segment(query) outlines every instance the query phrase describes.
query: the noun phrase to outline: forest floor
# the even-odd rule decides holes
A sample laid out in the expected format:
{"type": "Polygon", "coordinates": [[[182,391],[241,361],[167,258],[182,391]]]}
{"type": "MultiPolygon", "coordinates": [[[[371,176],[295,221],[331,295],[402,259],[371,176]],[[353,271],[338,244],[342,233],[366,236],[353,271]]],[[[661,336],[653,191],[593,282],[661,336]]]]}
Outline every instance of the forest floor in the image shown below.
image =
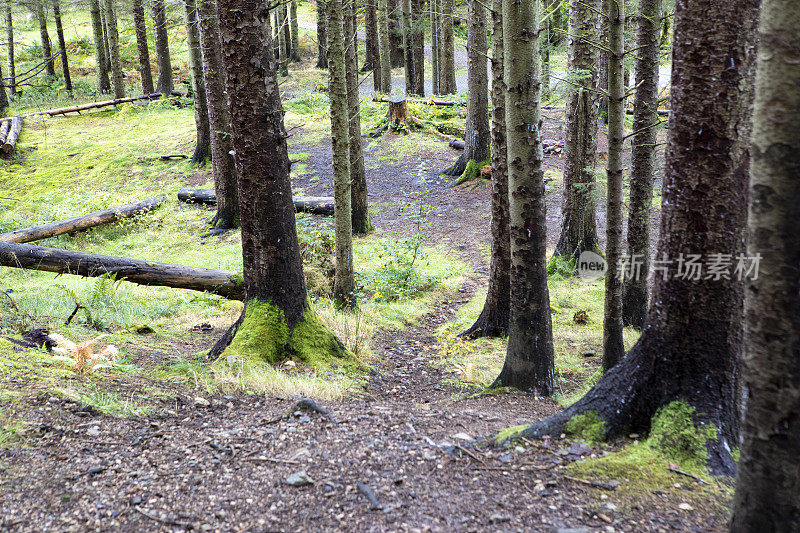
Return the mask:
{"type": "MultiPolygon", "coordinates": [[[[410,308],[363,305],[390,325],[376,329],[368,344],[369,374],[339,392],[297,387],[254,391],[252,386],[214,387],[202,356],[239,311],[216,300],[176,299],[185,292],[137,287],[135,295],[177,304],[180,317],[147,335],[129,335],[122,327],[110,326],[111,339],[123,349],[125,365],[83,376],[64,369],[41,380],[39,375],[59,366],[47,353],[0,348],[0,530],[249,531],[559,531],[724,531],[731,488],[727,480],[695,479],[669,471],[669,461],[622,463],[622,468],[585,473],[580,467],[632,444],[638,437],[602,445],[565,438],[517,442],[505,448],[474,448],[469,442],[556,412],[596,379],[601,338],[602,284],[552,276],[551,287],[559,393],[554,400],[508,390],[485,392],[502,364],[504,340],[463,341],[453,335],[469,326],[482,307],[488,269],[491,190],[485,182],[457,188],[437,174],[459,155],[440,136],[414,133],[364,140],[371,213],[377,236],[358,239],[362,255],[404,253],[419,238],[419,270],[447,261],[451,271],[426,298],[414,300],[414,316],[386,319],[385,313],[408,314],[410,308]],[[302,396],[314,396],[330,417],[294,407],[302,396]],[[586,310],[589,324],[575,324],[574,315],[586,310]]],[[[191,148],[192,114],[165,108],[150,115],[113,111],[31,125],[14,163],[29,167],[46,154],[100,166],[120,157],[128,175],[103,189],[112,197],[209,184],[207,173],[140,160],[191,148]],[[124,143],[117,130],[125,122],[155,136],[139,156],[99,151],[68,132],[124,143]]],[[[54,240],[55,245],[210,266],[233,269],[239,244],[234,236],[203,237],[202,226],[211,213],[173,202],[167,212],[109,230],[54,240]],[[140,241],[153,239],[155,250],[140,241]]],[[[298,161],[293,178],[294,191],[318,195],[331,194],[330,143],[325,133],[327,112],[320,97],[305,92],[310,80],[299,75],[298,85],[285,84],[290,151],[298,161]]],[[[99,182],[83,183],[77,174],[66,176],[59,193],[35,192],[25,179],[37,179],[33,169],[29,177],[0,173],[0,187],[23,200],[4,223],[19,222],[49,201],[55,206],[49,216],[81,209],[72,197],[99,182]]],[[[3,309],[4,322],[25,311],[26,294],[49,291],[53,276],[24,275],[3,268],[0,286],[22,309],[3,309]]],[[[548,246],[553,249],[559,228],[561,158],[548,156],[548,246]]],[[[25,326],[60,328],[71,301],[47,315],[31,312],[25,326]]],[[[545,138],[561,139],[560,115],[553,113],[545,121],[545,138]]],[[[365,110],[364,133],[385,109],[370,103],[365,110]]],[[[316,218],[303,222],[325,229],[330,222],[316,218]]],[[[71,327],[70,335],[89,335],[92,329],[71,327]]],[[[605,231],[601,204],[597,232],[605,231]]],[[[626,344],[636,341],[636,332],[626,331],[626,344]]]]}

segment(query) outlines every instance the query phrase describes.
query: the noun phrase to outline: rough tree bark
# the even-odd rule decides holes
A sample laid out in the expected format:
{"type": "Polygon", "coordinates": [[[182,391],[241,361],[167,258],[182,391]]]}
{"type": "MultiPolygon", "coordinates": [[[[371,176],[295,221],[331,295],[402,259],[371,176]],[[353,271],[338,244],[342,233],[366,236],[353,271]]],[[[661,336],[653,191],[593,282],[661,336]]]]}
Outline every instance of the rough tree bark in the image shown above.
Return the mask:
{"type": "Polygon", "coordinates": [[[72,84],[64,35],[61,17],[60,3],[59,0],[53,0],[53,6],[60,57],[62,65],[62,71],[66,90],[71,96],[72,90],[72,84]]]}
{"type": "Polygon", "coordinates": [[[506,111],[505,100],[503,23],[502,16],[502,0],[494,0],[492,8],[493,29],[492,34],[493,53],[491,66],[492,72],[492,127],[491,131],[492,171],[492,215],[491,224],[492,244],[487,295],[483,309],[476,322],[461,335],[469,338],[486,337],[500,337],[507,333],[509,325],[510,295],[510,258],[508,168],[506,136],[506,111]]]}
{"type": "Polygon", "coordinates": [[[316,0],[317,24],[317,33],[318,55],[316,66],[316,68],[323,69],[328,69],[327,50],[328,43],[327,38],[327,27],[326,23],[327,15],[327,4],[326,0],[316,0]]]}
{"type": "Polygon", "coordinates": [[[404,49],[401,0],[388,0],[389,25],[391,48],[391,68],[398,68],[404,66],[404,49]]]}
{"type": "Polygon", "coordinates": [[[345,56],[349,138],[349,172],[351,187],[352,232],[358,234],[366,234],[374,229],[369,216],[368,207],[366,174],[364,161],[361,130],[360,104],[358,86],[358,73],[356,57],[357,29],[357,7],[355,1],[350,1],[345,11],[345,42],[350,43],[346,48],[345,56]]]}
{"type": "Polygon", "coordinates": [[[413,35],[411,9],[411,0],[401,0],[402,8],[402,24],[403,48],[405,72],[405,86],[407,95],[412,93],[414,88],[414,66],[413,39],[413,35]]]}
{"type": "Polygon", "coordinates": [[[683,400],[695,409],[694,422],[714,426],[718,438],[706,441],[710,468],[717,474],[732,474],[735,467],[729,450],[737,444],[738,427],[736,377],[741,348],[742,314],[742,282],[737,279],[737,257],[743,250],[749,159],[749,142],[751,95],[750,79],[754,53],[758,0],[678,0],[676,4],[671,106],[673,115],[669,128],[659,250],[671,263],[662,264],[663,270],[655,273],[653,298],[641,338],[621,362],[607,372],[584,397],[564,411],[521,431],[525,437],[559,434],[573,416],[594,412],[602,422],[606,438],[648,430],[651,419],[659,408],[675,400],[683,400]],[[719,254],[734,264],[729,265],[730,279],[687,274],[687,254],[719,254]]]}
{"type": "Polygon", "coordinates": [[[192,88],[194,113],[196,125],[196,143],[191,162],[196,165],[203,165],[210,157],[211,138],[206,89],[203,75],[202,58],[199,31],[199,24],[196,4],[196,0],[184,0],[187,42],[189,57],[190,76],[192,88]]]}
{"type": "Polygon", "coordinates": [[[453,0],[441,0],[441,37],[440,35],[442,53],[440,59],[440,79],[439,88],[441,94],[453,94],[457,92],[455,69],[454,35],[453,24],[453,0]]]}
{"type": "Polygon", "coordinates": [[[411,0],[412,4],[412,49],[414,69],[413,81],[411,94],[425,97],[425,75],[424,71],[425,67],[425,26],[427,18],[425,15],[426,0],[411,0]]]}
{"type": "Polygon", "coordinates": [[[480,172],[480,166],[488,161],[490,154],[490,135],[488,101],[488,85],[486,37],[487,31],[485,10],[480,0],[468,0],[468,34],[467,38],[468,62],[467,115],[465,133],[465,149],[454,164],[442,173],[446,175],[459,177],[455,183],[462,183],[476,178],[480,172]]]}
{"type": "Polygon", "coordinates": [[[624,0],[606,0],[609,33],[608,38],[609,49],[608,146],[607,177],[607,201],[606,262],[604,304],[603,353],[603,368],[606,372],[620,361],[624,355],[622,308],[622,284],[619,275],[619,261],[622,256],[623,152],[623,145],[625,134],[625,88],[623,75],[625,11],[624,0]]]}
{"type": "Polygon", "coordinates": [[[439,31],[438,0],[430,0],[430,16],[431,38],[432,89],[432,95],[439,95],[439,56],[440,52],[439,31]]]}
{"type": "Polygon", "coordinates": [[[297,0],[292,0],[289,9],[291,29],[291,55],[290,57],[291,61],[297,62],[301,61],[299,42],[299,27],[297,13],[297,0]]]}
{"type": "Polygon", "coordinates": [[[390,40],[389,21],[388,4],[387,0],[378,0],[379,39],[380,73],[380,85],[378,85],[378,92],[388,94],[392,92],[391,67],[391,53],[390,40]]]}
{"type": "Polygon", "coordinates": [[[561,234],[554,253],[568,258],[579,255],[586,250],[599,251],[597,236],[595,216],[596,190],[594,169],[596,165],[598,101],[595,91],[597,55],[597,14],[601,6],[601,0],[569,0],[568,70],[576,85],[569,85],[566,106],[565,159],[561,234]]]}
{"type": "Polygon", "coordinates": [[[346,355],[341,345],[329,331],[322,326],[308,302],[292,206],[289,164],[283,115],[266,5],[258,0],[219,0],[217,4],[227,91],[232,120],[233,143],[236,155],[242,228],[243,274],[245,293],[245,308],[240,318],[210,352],[212,356],[223,354],[219,363],[240,366],[248,362],[276,362],[288,357],[306,359],[346,355]]]}
{"type": "Polygon", "coordinates": [[[11,6],[8,5],[5,11],[7,43],[7,60],[9,79],[9,84],[10,92],[12,96],[16,94],[16,73],[14,51],[14,41],[13,20],[11,6]]]}
{"type": "Polygon", "coordinates": [[[214,178],[217,211],[211,223],[215,228],[224,229],[239,227],[239,212],[235,163],[232,153],[233,148],[231,136],[231,118],[224,86],[223,71],[216,2],[212,0],[198,0],[197,6],[200,25],[200,43],[202,48],[203,74],[206,90],[211,141],[212,167],[214,178]]]}
{"type": "Polygon", "coordinates": [[[158,75],[156,85],[156,92],[168,95],[172,92],[174,87],[173,80],[170,54],[168,41],[166,17],[164,0],[152,0],[151,8],[154,28],[155,46],[158,75]]]}
{"type": "Polygon", "coordinates": [[[5,82],[2,74],[2,70],[0,68],[0,112],[4,113],[9,106],[9,99],[5,87],[5,82]]]}
{"type": "Polygon", "coordinates": [[[101,1],[101,16],[103,37],[102,41],[102,45],[104,49],[105,67],[107,72],[111,73],[111,55],[109,45],[107,21],[107,17],[104,9],[102,6],[102,0],[101,1]]]}
{"type": "Polygon", "coordinates": [[[46,74],[50,76],[55,76],[54,61],[52,54],[51,42],[47,30],[47,20],[43,2],[36,2],[36,16],[39,24],[41,44],[43,49],[43,56],[46,61],[46,74]]]}
{"type": "Polygon", "coordinates": [[[800,469],[797,462],[800,445],[800,301],[797,297],[800,292],[800,237],[796,229],[800,223],[800,125],[797,117],[800,110],[800,43],[797,32],[800,22],[800,1],[763,0],[760,17],[758,66],[755,94],[749,217],[748,255],[762,257],[758,279],[749,282],[745,290],[744,386],[748,394],[742,430],[743,437],[730,532],[770,531],[785,533],[800,531],[800,469]]]}
{"type": "Polygon", "coordinates": [[[642,328],[648,308],[648,274],[650,267],[650,217],[653,193],[653,175],[655,171],[655,151],[658,117],[659,40],[661,7],[661,0],[639,0],[636,70],[636,86],[633,105],[634,115],[632,127],[630,193],[627,238],[627,255],[631,261],[641,265],[639,275],[626,276],[623,283],[623,324],[642,328]]]}
{"type": "Polygon", "coordinates": [[[133,0],[133,13],[136,38],[143,92],[145,94],[151,94],[155,93],[150,64],[149,50],[147,38],[144,9],[142,0],[133,0]]]}
{"type": "Polygon", "coordinates": [[[510,386],[547,395],[554,391],[554,351],[546,265],[546,216],[540,107],[540,86],[538,1],[520,3],[516,0],[503,0],[503,35],[505,80],[507,85],[506,98],[506,126],[509,176],[508,180],[510,213],[510,311],[508,347],[504,366],[494,386],[510,386]]]}
{"type": "Polygon", "coordinates": [[[334,299],[338,306],[345,308],[353,307],[355,303],[355,286],[352,253],[352,219],[350,169],[350,130],[348,124],[348,101],[345,59],[344,34],[344,26],[342,0],[328,0],[329,55],[331,122],[331,134],[333,157],[333,181],[336,210],[334,216],[336,259],[334,283],[334,299]]]}
{"type": "Polygon", "coordinates": [[[366,57],[362,70],[367,71],[371,70],[373,73],[373,86],[377,92],[381,86],[380,79],[381,72],[380,63],[380,50],[377,6],[378,0],[365,0],[365,17],[366,57]]]}
{"type": "Polygon", "coordinates": [[[108,47],[110,55],[112,79],[115,98],[123,98],[125,94],[124,82],[119,47],[119,35],[117,27],[117,19],[114,4],[114,0],[103,0],[103,9],[105,16],[108,39],[108,47]]]}
{"type": "Polygon", "coordinates": [[[99,0],[91,0],[90,5],[90,16],[92,25],[95,49],[97,88],[98,92],[103,94],[111,92],[111,85],[108,73],[107,64],[105,54],[105,44],[103,32],[103,24],[100,7],[99,0]]]}

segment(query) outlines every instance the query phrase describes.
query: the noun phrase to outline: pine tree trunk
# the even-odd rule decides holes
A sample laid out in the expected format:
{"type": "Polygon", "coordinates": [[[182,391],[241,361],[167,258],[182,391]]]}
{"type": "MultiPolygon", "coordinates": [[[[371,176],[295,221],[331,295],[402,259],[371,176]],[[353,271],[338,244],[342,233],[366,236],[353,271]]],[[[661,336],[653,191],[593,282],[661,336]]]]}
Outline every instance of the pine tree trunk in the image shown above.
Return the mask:
{"type": "Polygon", "coordinates": [[[99,0],[90,0],[90,15],[92,24],[95,48],[97,86],[98,93],[105,94],[111,92],[111,85],[108,73],[105,51],[104,29],[104,25],[101,14],[99,0]]]}
{"type": "Polygon", "coordinates": [[[202,56],[199,32],[199,24],[196,4],[196,0],[184,0],[187,42],[189,57],[190,76],[194,103],[194,111],[196,126],[196,145],[191,161],[194,165],[203,165],[210,157],[211,134],[210,129],[207,97],[202,67],[202,56]]]}
{"type": "Polygon", "coordinates": [[[672,115],[669,128],[659,247],[659,256],[670,260],[654,272],[653,298],[640,341],[583,398],[561,413],[531,426],[521,434],[529,437],[558,434],[572,417],[594,411],[603,423],[607,440],[631,432],[646,432],[655,413],[663,406],[680,398],[695,409],[695,422],[712,425],[718,430],[717,438],[706,441],[711,472],[730,475],[735,467],[729,450],[737,445],[738,427],[736,381],[740,356],[743,306],[742,285],[736,269],[738,255],[743,252],[748,177],[752,63],[754,58],[758,0],[693,0],[676,2],[673,70],[682,74],[674,76],[670,104],[672,115]],[[706,264],[717,253],[724,274],[726,258],[729,278],[709,279],[705,270],[698,279],[686,274],[686,262],[690,254],[701,254],[706,264]]]}
{"type": "Polygon", "coordinates": [[[368,209],[367,186],[362,141],[360,106],[357,63],[355,59],[357,38],[357,14],[355,1],[351,1],[345,11],[345,42],[351,43],[346,49],[345,57],[346,73],[348,115],[349,137],[349,174],[351,189],[352,232],[358,234],[365,234],[371,232],[374,228],[371,222],[368,209]]]}
{"type": "Polygon", "coordinates": [[[328,69],[327,50],[328,43],[327,38],[326,16],[327,10],[327,4],[326,0],[316,0],[317,24],[317,33],[318,55],[316,66],[316,68],[323,69],[328,69]]]}
{"type": "Polygon", "coordinates": [[[413,83],[412,85],[413,89],[412,94],[425,97],[425,49],[424,44],[426,19],[425,12],[425,0],[412,0],[412,49],[414,69],[413,83]]]}
{"type": "Polygon", "coordinates": [[[7,50],[9,82],[10,93],[13,97],[17,93],[16,84],[16,73],[14,51],[14,41],[13,22],[11,6],[9,5],[5,9],[7,44],[7,50]]]}
{"type": "Polygon", "coordinates": [[[390,49],[391,53],[391,68],[397,68],[403,67],[405,62],[404,54],[403,21],[401,4],[401,0],[388,0],[390,41],[391,45],[390,49]]]}
{"type": "Polygon", "coordinates": [[[58,43],[63,75],[64,78],[65,88],[68,94],[72,95],[72,83],[70,73],[65,40],[63,30],[59,0],[53,0],[54,17],[55,19],[58,43]]]}
{"type": "Polygon", "coordinates": [[[605,293],[603,340],[603,369],[607,371],[619,362],[624,355],[622,311],[622,287],[619,275],[619,262],[622,256],[622,247],[623,159],[623,143],[625,135],[625,89],[623,75],[625,14],[624,9],[624,0],[606,0],[609,25],[609,108],[607,179],[607,214],[605,293]]]}
{"type": "Polygon", "coordinates": [[[388,94],[392,92],[391,53],[390,42],[389,21],[388,4],[387,0],[378,0],[378,8],[379,44],[380,66],[380,83],[378,86],[378,92],[388,94]]]}
{"type": "Polygon", "coordinates": [[[800,222],[800,122],[796,119],[800,105],[800,64],[798,60],[798,28],[800,24],[800,1],[762,0],[759,31],[759,50],[755,94],[749,216],[748,257],[761,256],[759,276],[748,283],[745,294],[744,387],[749,392],[742,430],[743,437],[730,532],[737,533],[760,531],[787,532],[800,531],[800,469],[797,462],[800,445],[800,301],[797,296],[800,292],[800,239],[796,230],[800,222]]]}
{"type": "Polygon", "coordinates": [[[550,54],[551,44],[551,17],[549,14],[553,7],[552,2],[547,1],[545,7],[547,16],[544,21],[544,26],[542,29],[542,40],[540,44],[540,51],[542,66],[541,74],[542,82],[542,100],[548,102],[551,98],[550,54]]]}
{"type": "Polygon", "coordinates": [[[36,3],[36,16],[39,24],[41,44],[43,49],[43,55],[45,60],[47,60],[46,67],[46,74],[50,76],[55,76],[54,61],[52,54],[51,43],[47,29],[47,22],[46,15],[43,3],[36,3]]]}
{"type": "Polygon", "coordinates": [[[627,255],[632,264],[640,265],[639,275],[625,276],[623,284],[623,324],[642,328],[648,308],[648,273],[650,269],[650,217],[653,194],[653,175],[655,171],[655,149],[658,119],[659,43],[661,0],[640,0],[636,60],[636,86],[633,105],[634,118],[632,127],[630,193],[627,239],[627,255]]]}
{"type": "Polygon", "coordinates": [[[444,95],[449,94],[453,94],[457,92],[455,69],[454,32],[453,27],[453,0],[441,0],[442,18],[441,45],[442,53],[440,57],[440,81],[439,85],[440,93],[444,95]]]}
{"type": "Polygon", "coordinates": [[[243,272],[245,292],[245,308],[240,318],[212,350],[210,356],[223,355],[220,362],[240,369],[247,362],[277,362],[289,357],[300,359],[337,357],[346,355],[336,338],[322,326],[308,302],[291,198],[290,172],[285,130],[269,21],[259,0],[218,0],[218,12],[227,91],[232,120],[233,145],[235,149],[242,219],[243,272]]]}
{"type": "Polygon", "coordinates": [[[150,61],[143,4],[142,0],[133,0],[133,12],[134,22],[142,83],[143,94],[151,94],[155,93],[150,65],[150,61]]]}
{"type": "Polygon", "coordinates": [[[156,92],[166,95],[170,94],[174,89],[173,81],[171,61],[168,40],[164,0],[152,0],[151,8],[154,28],[155,46],[158,75],[156,85],[156,92]]]}
{"type": "Polygon", "coordinates": [[[115,98],[123,98],[125,94],[124,82],[119,47],[119,36],[117,28],[117,22],[116,13],[114,7],[114,0],[103,0],[103,9],[105,16],[108,38],[108,44],[110,56],[112,79],[115,98]]]}
{"type": "Polygon", "coordinates": [[[439,89],[439,33],[438,0],[430,0],[430,7],[431,45],[432,67],[432,95],[439,95],[439,89]]]}
{"type": "Polygon", "coordinates": [[[280,1],[275,9],[275,25],[277,41],[278,57],[278,73],[283,76],[288,76],[288,48],[290,45],[287,41],[287,35],[285,30],[287,27],[286,13],[285,6],[280,1]]]}
{"type": "Polygon", "coordinates": [[[297,12],[297,0],[292,0],[290,6],[290,14],[292,42],[292,48],[291,61],[297,62],[301,61],[301,58],[299,42],[299,28],[297,12]]]}
{"type": "Polygon", "coordinates": [[[494,0],[492,8],[493,27],[492,32],[493,53],[491,66],[492,72],[492,123],[491,136],[492,168],[492,212],[491,226],[492,242],[487,297],[482,311],[476,321],[462,336],[470,338],[487,337],[502,337],[508,332],[510,304],[510,254],[508,168],[506,137],[506,116],[504,70],[504,52],[502,6],[502,0],[494,0]]]}
{"type": "Polygon", "coordinates": [[[403,45],[403,49],[405,64],[405,89],[406,95],[413,93],[414,87],[414,69],[413,36],[411,9],[411,0],[402,0],[403,45]]]}
{"type": "Polygon", "coordinates": [[[503,368],[494,386],[510,386],[547,395],[552,394],[554,386],[554,352],[546,264],[546,224],[540,106],[540,74],[538,40],[538,1],[520,3],[515,0],[503,0],[503,35],[505,80],[507,85],[506,98],[506,124],[509,173],[508,183],[510,203],[510,311],[508,349],[503,368]]]}
{"type": "Polygon", "coordinates": [[[467,38],[468,62],[467,115],[465,133],[465,149],[453,166],[443,172],[444,175],[459,176],[455,183],[463,183],[479,176],[480,166],[490,158],[490,136],[488,102],[488,85],[486,37],[487,33],[485,10],[480,0],[468,0],[468,34],[467,38]]]}
{"type": "MultiPolygon", "coordinates": [[[[608,11],[608,0],[601,0],[600,8],[603,14],[599,17],[600,25],[599,41],[600,46],[596,69],[597,75],[597,87],[603,91],[608,91],[609,73],[608,69],[609,65],[608,40],[609,26],[607,18],[605,15],[608,11]]],[[[608,123],[608,97],[600,93],[598,99],[600,115],[606,124],[608,123]]]]}
{"type": "Polygon", "coordinates": [[[282,41],[284,49],[283,50],[285,60],[287,64],[291,59],[293,53],[292,50],[292,43],[291,26],[289,16],[289,10],[287,4],[283,2],[279,2],[279,7],[281,14],[282,41]]]}
{"type": "Polygon", "coordinates": [[[599,251],[595,218],[596,188],[594,171],[596,164],[597,139],[598,99],[594,90],[596,83],[597,50],[595,44],[598,40],[597,27],[597,13],[601,5],[601,0],[570,0],[569,11],[568,72],[581,75],[581,79],[569,86],[566,105],[565,159],[561,234],[554,253],[567,257],[578,257],[584,250],[599,251]]]}
{"type": "Polygon", "coordinates": [[[213,227],[223,229],[231,229],[239,226],[239,213],[236,170],[232,153],[233,147],[231,137],[231,119],[228,102],[225,90],[216,2],[212,0],[198,0],[197,6],[200,25],[200,43],[202,48],[203,74],[208,105],[209,124],[211,133],[211,143],[212,165],[216,196],[216,214],[212,222],[213,227]]]}
{"type": "Polygon", "coordinates": [[[102,7],[102,0],[101,1],[101,16],[102,24],[103,40],[103,44],[105,63],[105,68],[107,72],[111,75],[111,55],[109,46],[108,35],[107,18],[103,8],[102,7]]]}
{"type": "Polygon", "coordinates": [[[365,0],[365,20],[366,56],[362,71],[367,71],[371,70],[373,73],[373,86],[377,92],[381,86],[380,79],[381,72],[380,63],[380,51],[378,14],[377,10],[378,4],[378,0],[365,0]]]}
{"type": "Polygon", "coordinates": [[[5,83],[4,79],[2,75],[2,69],[0,69],[0,113],[4,113],[9,106],[9,101],[8,96],[5,89],[5,83]]]}
{"type": "Polygon", "coordinates": [[[350,171],[350,132],[348,124],[348,96],[346,76],[344,40],[344,28],[342,0],[328,0],[329,55],[331,118],[331,134],[333,154],[333,178],[335,206],[334,218],[336,249],[336,257],[334,287],[334,298],[338,306],[346,308],[353,307],[355,303],[355,288],[352,253],[352,219],[350,171]]]}

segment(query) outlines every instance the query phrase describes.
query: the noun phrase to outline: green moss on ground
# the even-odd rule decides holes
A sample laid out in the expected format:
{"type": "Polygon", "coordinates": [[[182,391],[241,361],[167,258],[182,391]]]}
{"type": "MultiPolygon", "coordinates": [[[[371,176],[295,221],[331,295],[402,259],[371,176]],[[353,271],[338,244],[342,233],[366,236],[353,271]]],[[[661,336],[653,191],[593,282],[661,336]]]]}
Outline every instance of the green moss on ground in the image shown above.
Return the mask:
{"type": "Polygon", "coordinates": [[[565,427],[565,433],[593,445],[603,442],[605,439],[605,422],[601,419],[595,410],[575,416],[569,420],[565,427]]]}
{"type": "Polygon", "coordinates": [[[460,185],[466,183],[479,179],[481,176],[481,169],[486,166],[491,166],[491,161],[489,160],[479,162],[475,160],[469,160],[464,170],[459,178],[454,182],[454,186],[460,185]]]}
{"type": "Polygon", "coordinates": [[[514,427],[505,428],[498,432],[493,438],[495,444],[499,446],[506,444],[518,437],[522,432],[530,426],[526,425],[512,426],[514,427]]]}

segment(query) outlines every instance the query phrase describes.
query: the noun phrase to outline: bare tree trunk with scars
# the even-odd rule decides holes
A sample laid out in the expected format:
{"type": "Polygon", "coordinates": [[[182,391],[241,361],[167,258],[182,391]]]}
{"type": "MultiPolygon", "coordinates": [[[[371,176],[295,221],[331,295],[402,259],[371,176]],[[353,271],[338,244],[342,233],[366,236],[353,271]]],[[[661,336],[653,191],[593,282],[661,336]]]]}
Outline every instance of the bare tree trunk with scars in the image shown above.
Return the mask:
{"type": "Polygon", "coordinates": [[[61,17],[60,3],[59,0],[53,0],[54,15],[56,26],[57,38],[59,45],[59,50],[66,92],[71,95],[72,91],[72,83],[69,68],[66,46],[63,29],[61,17]]]}
{"type": "Polygon", "coordinates": [[[90,5],[90,16],[92,25],[95,48],[97,86],[98,93],[105,94],[111,92],[111,83],[108,74],[107,64],[105,56],[105,39],[103,33],[103,24],[100,7],[99,0],[91,0],[90,5]]]}
{"type": "Polygon", "coordinates": [[[508,348],[504,366],[494,386],[511,386],[549,396],[554,388],[554,352],[546,264],[546,215],[545,192],[542,165],[543,161],[540,107],[539,22],[538,1],[522,2],[515,0],[503,0],[503,35],[505,80],[507,85],[506,98],[506,123],[509,176],[508,180],[510,211],[510,288],[510,312],[508,348]]]}
{"type": "Polygon", "coordinates": [[[501,337],[507,333],[509,325],[510,295],[510,256],[508,169],[506,135],[506,85],[504,79],[504,52],[502,6],[502,0],[494,0],[492,8],[493,29],[492,34],[493,53],[492,58],[492,127],[491,131],[492,147],[492,214],[491,225],[492,243],[489,278],[486,300],[482,311],[476,322],[461,335],[469,338],[488,337],[501,337]]]}
{"type": "Polygon", "coordinates": [[[749,217],[748,255],[762,257],[758,278],[749,282],[745,290],[744,385],[748,395],[742,430],[743,437],[730,532],[735,533],[762,531],[785,533],[800,531],[800,469],[798,461],[800,446],[800,272],[800,236],[796,230],[800,221],[800,78],[800,36],[800,0],[763,0],[760,18],[758,66],[755,94],[749,217]]]}
{"type": "Polygon", "coordinates": [[[245,292],[245,308],[240,318],[215,346],[210,355],[222,355],[217,363],[241,369],[247,363],[274,363],[289,357],[313,363],[346,357],[347,353],[331,332],[320,323],[308,301],[295,225],[295,216],[292,202],[289,164],[283,115],[266,5],[258,0],[219,0],[217,4],[227,91],[232,119],[233,144],[236,155],[242,229],[243,273],[245,292]]]}
{"type": "Polygon", "coordinates": [[[114,0],[103,0],[103,10],[105,14],[108,37],[108,47],[110,55],[112,78],[115,98],[117,99],[125,97],[124,82],[119,47],[119,36],[117,26],[117,19],[114,4],[114,0]]]}
{"type": "Polygon", "coordinates": [[[648,275],[650,264],[650,218],[653,194],[653,175],[655,171],[655,155],[657,127],[659,120],[657,113],[658,97],[661,0],[640,0],[639,5],[636,62],[636,85],[633,106],[634,116],[632,128],[630,194],[627,239],[627,254],[630,259],[640,264],[640,275],[624,277],[623,286],[623,325],[642,328],[648,308],[648,275]]]}
{"type": "Polygon", "coordinates": [[[326,0],[316,0],[317,22],[317,34],[318,56],[316,68],[323,69],[328,69],[327,50],[328,43],[327,40],[327,29],[326,25],[327,13],[327,4],[326,0]]]}
{"type": "Polygon", "coordinates": [[[714,428],[717,439],[707,439],[708,465],[714,473],[731,475],[735,468],[730,451],[738,441],[736,378],[741,349],[742,313],[742,283],[736,274],[737,256],[743,252],[749,161],[750,112],[752,103],[751,75],[755,49],[755,27],[758,16],[758,0],[677,0],[671,104],[672,118],[669,127],[659,249],[665,271],[655,272],[653,298],[643,332],[637,344],[583,398],[559,414],[532,425],[519,433],[527,437],[560,434],[572,417],[594,413],[602,423],[606,440],[632,432],[646,432],[654,415],[663,406],[680,399],[694,408],[695,423],[714,428]],[[729,279],[687,274],[685,262],[689,254],[702,254],[706,259],[718,253],[732,261],[729,279]]]}
{"type": "Polygon", "coordinates": [[[595,217],[596,191],[595,174],[597,142],[598,97],[595,91],[597,56],[597,14],[602,4],[601,0],[569,0],[568,71],[573,81],[568,90],[566,105],[565,158],[561,233],[554,254],[568,258],[577,257],[585,250],[599,251],[595,217]]]}
{"type": "Polygon", "coordinates": [[[146,29],[144,9],[142,0],[133,0],[133,14],[139,60],[140,70],[142,81],[143,94],[151,94],[155,93],[150,64],[150,60],[146,29]]]}
{"type": "Polygon", "coordinates": [[[168,40],[166,16],[165,9],[164,0],[152,0],[151,6],[154,30],[156,55],[158,74],[156,86],[156,91],[165,95],[169,95],[173,90],[173,82],[171,62],[168,40]]]}
{"type": "Polygon", "coordinates": [[[211,135],[210,130],[207,97],[202,68],[202,54],[200,45],[199,26],[196,5],[196,0],[184,0],[190,72],[194,105],[194,110],[196,126],[196,145],[191,161],[194,165],[204,165],[210,156],[211,135]]]}
{"type": "Polygon", "coordinates": [[[388,4],[387,0],[378,0],[378,6],[379,44],[380,66],[380,82],[377,91],[386,94],[391,93],[392,89],[391,57],[388,4]]]}

